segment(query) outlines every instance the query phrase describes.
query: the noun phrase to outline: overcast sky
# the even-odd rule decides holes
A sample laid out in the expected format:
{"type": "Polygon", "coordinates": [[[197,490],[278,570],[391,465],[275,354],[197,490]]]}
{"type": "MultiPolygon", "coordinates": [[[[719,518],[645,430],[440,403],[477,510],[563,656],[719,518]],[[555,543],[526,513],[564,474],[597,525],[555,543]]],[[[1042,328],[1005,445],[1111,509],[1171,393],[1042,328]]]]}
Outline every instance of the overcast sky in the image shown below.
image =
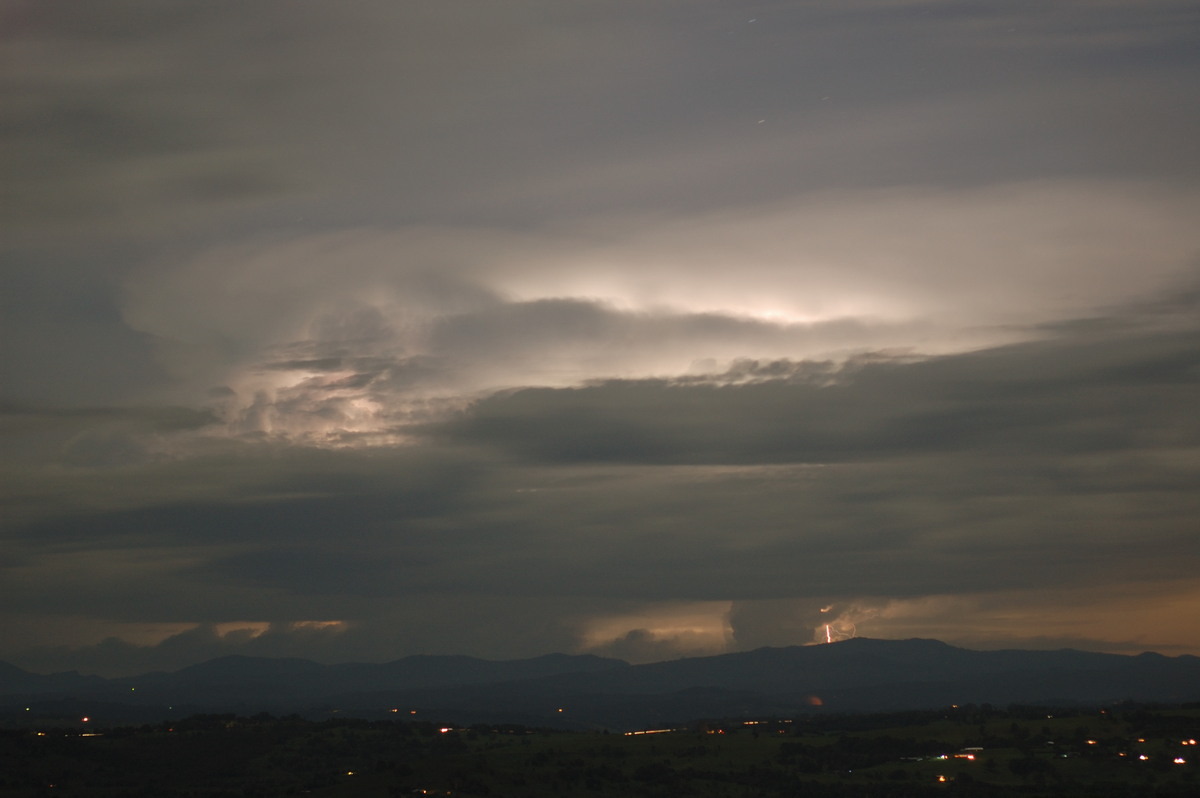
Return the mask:
{"type": "Polygon", "coordinates": [[[227,652],[372,662],[425,652],[511,658],[565,650],[645,661],[847,637],[935,637],[958,645],[1200,654],[1200,56],[1200,7],[1192,0],[278,0],[0,0],[0,508],[0,658],[30,669],[120,674],[175,668],[227,652]]]}

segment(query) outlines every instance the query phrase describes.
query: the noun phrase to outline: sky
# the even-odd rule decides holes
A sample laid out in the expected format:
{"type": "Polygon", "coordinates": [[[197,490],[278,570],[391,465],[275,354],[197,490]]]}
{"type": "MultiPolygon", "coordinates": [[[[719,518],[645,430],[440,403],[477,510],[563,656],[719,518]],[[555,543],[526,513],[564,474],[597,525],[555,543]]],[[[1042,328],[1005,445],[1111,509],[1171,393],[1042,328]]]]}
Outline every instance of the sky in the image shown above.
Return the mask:
{"type": "Polygon", "coordinates": [[[414,654],[466,654],[500,660],[566,651],[649,661],[859,637],[930,637],[972,648],[1056,648],[1200,655],[1200,103],[1200,8],[1191,0],[372,0],[108,0],[0,0],[0,658],[31,670],[127,675],[232,654],[379,662],[414,654]]]}

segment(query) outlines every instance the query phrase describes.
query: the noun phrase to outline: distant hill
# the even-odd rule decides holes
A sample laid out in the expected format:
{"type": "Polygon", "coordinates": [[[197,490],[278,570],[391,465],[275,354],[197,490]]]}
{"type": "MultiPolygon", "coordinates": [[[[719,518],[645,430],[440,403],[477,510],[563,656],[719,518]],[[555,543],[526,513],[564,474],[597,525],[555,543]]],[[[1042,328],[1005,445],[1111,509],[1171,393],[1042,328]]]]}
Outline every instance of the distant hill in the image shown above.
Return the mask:
{"type": "Polygon", "coordinates": [[[880,640],[857,638],[832,644],[777,648],[632,666],[620,660],[559,654],[514,661],[491,661],[467,657],[414,656],[388,663],[324,665],[301,659],[224,657],[172,672],[109,680],[75,674],[36,675],[0,662],[0,719],[13,717],[17,704],[56,707],[66,716],[102,701],[152,719],[189,712],[268,712],[394,718],[398,713],[461,723],[504,722],[586,728],[633,728],[705,717],[780,716],[808,712],[867,712],[933,708],[958,703],[1025,703],[1100,704],[1133,701],[1187,702],[1200,700],[1200,657],[1151,654],[1132,656],[1077,651],[971,651],[933,640],[880,640]]]}
{"type": "Polygon", "coordinates": [[[326,665],[303,659],[225,656],[171,672],[152,672],[136,676],[111,679],[68,673],[42,675],[30,673],[7,663],[0,662],[0,706],[41,701],[73,702],[104,701],[152,708],[185,707],[195,711],[244,711],[309,712],[343,694],[452,688],[533,680],[552,676],[631,667],[625,661],[588,655],[551,654],[529,659],[494,661],[465,656],[413,656],[382,664],[353,663],[326,665]]]}
{"type": "Polygon", "coordinates": [[[102,689],[107,681],[98,676],[84,676],[74,671],[45,675],[30,673],[8,663],[0,662],[0,701],[9,696],[36,695],[63,692],[86,692],[96,689],[102,689]]]}

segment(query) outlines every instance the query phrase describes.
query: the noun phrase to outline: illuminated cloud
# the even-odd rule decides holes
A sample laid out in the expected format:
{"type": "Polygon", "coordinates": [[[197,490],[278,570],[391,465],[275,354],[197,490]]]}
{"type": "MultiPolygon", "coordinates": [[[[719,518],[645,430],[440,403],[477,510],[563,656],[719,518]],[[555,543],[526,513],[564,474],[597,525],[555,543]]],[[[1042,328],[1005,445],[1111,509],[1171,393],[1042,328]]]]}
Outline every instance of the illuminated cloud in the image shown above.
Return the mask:
{"type": "Polygon", "coordinates": [[[271,0],[232,13],[222,2],[12,3],[3,8],[0,150],[5,238],[0,244],[0,498],[6,510],[0,561],[0,657],[49,669],[167,668],[225,653],[378,660],[420,652],[522,657],[553,650],[602,651],[638,659],[820,640],[826,624],[870,636],[933,636],[973,645],[1059,645],[1200,652],[1194,626],[1198,468],[1200,109],[1190,100],[1199,19],[1190,3],[846,1],[841,4],[618,0],[416,3],[271,0]]]}
{"type": "Polygon", "coordinates": [[[651,662],[687,656],[701,656],[726,652],[730,643],[729,612],[731,603],[718,601],[687,603],[672,602],[642,606],[633,612],[589,619],[583,628],[580,649],[587,652],[612,656],[634,662],[651,662]]]}
{"type": "Polygon", "coordinates": [[[1046,182],[970,191],[899,190],[843,194],[723,215],[612,224],[602,244],[577,232],[527,237],[487,230],[360,231],[219,249],[189,262],[139,275],[127,284],[123,318],[135,329],[154,337],[163,360],[191,391],[180,398],[193,403],[216,391],[213,406],[234,433],[262,433],[344,443],[395,443],[400,429],[479,391],[529,385],[565,386],[599,378],[671,375],[745,358],[844,358],[859,351],[906,348],[932,355],[1030,337],[1030,326],[1097,312],[1131,294],[1148,293],[1179,279],[1181,266],[1200,245],[1192,220],[1200,211],[1200,197],[1129,186],[1046,182]]]}

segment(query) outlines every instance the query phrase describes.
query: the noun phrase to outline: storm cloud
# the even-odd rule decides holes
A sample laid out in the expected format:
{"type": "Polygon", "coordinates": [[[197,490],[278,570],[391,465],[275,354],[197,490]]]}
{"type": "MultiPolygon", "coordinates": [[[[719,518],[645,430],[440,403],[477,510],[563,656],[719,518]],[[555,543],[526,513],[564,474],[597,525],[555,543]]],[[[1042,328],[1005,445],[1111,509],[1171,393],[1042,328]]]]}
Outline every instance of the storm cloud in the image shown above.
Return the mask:
{"type": "Polygon", "coordinates": [[[373,661],[418,652],[520,657],[564,649],[647,659],[829,640],[835,635],[928,636],[971,645],[1200,651],[1196,484],[1200,483],[1199,113],[1191,98],[1200,16],[1192,3],[795,2],[362,2],[349,9],[320,2],[44,3],[2,3],[5,103],[0,108],[2,334],[0,658],[42,670],[73,667],[110,674],[177,666],[227,652],[373,661]]]}

